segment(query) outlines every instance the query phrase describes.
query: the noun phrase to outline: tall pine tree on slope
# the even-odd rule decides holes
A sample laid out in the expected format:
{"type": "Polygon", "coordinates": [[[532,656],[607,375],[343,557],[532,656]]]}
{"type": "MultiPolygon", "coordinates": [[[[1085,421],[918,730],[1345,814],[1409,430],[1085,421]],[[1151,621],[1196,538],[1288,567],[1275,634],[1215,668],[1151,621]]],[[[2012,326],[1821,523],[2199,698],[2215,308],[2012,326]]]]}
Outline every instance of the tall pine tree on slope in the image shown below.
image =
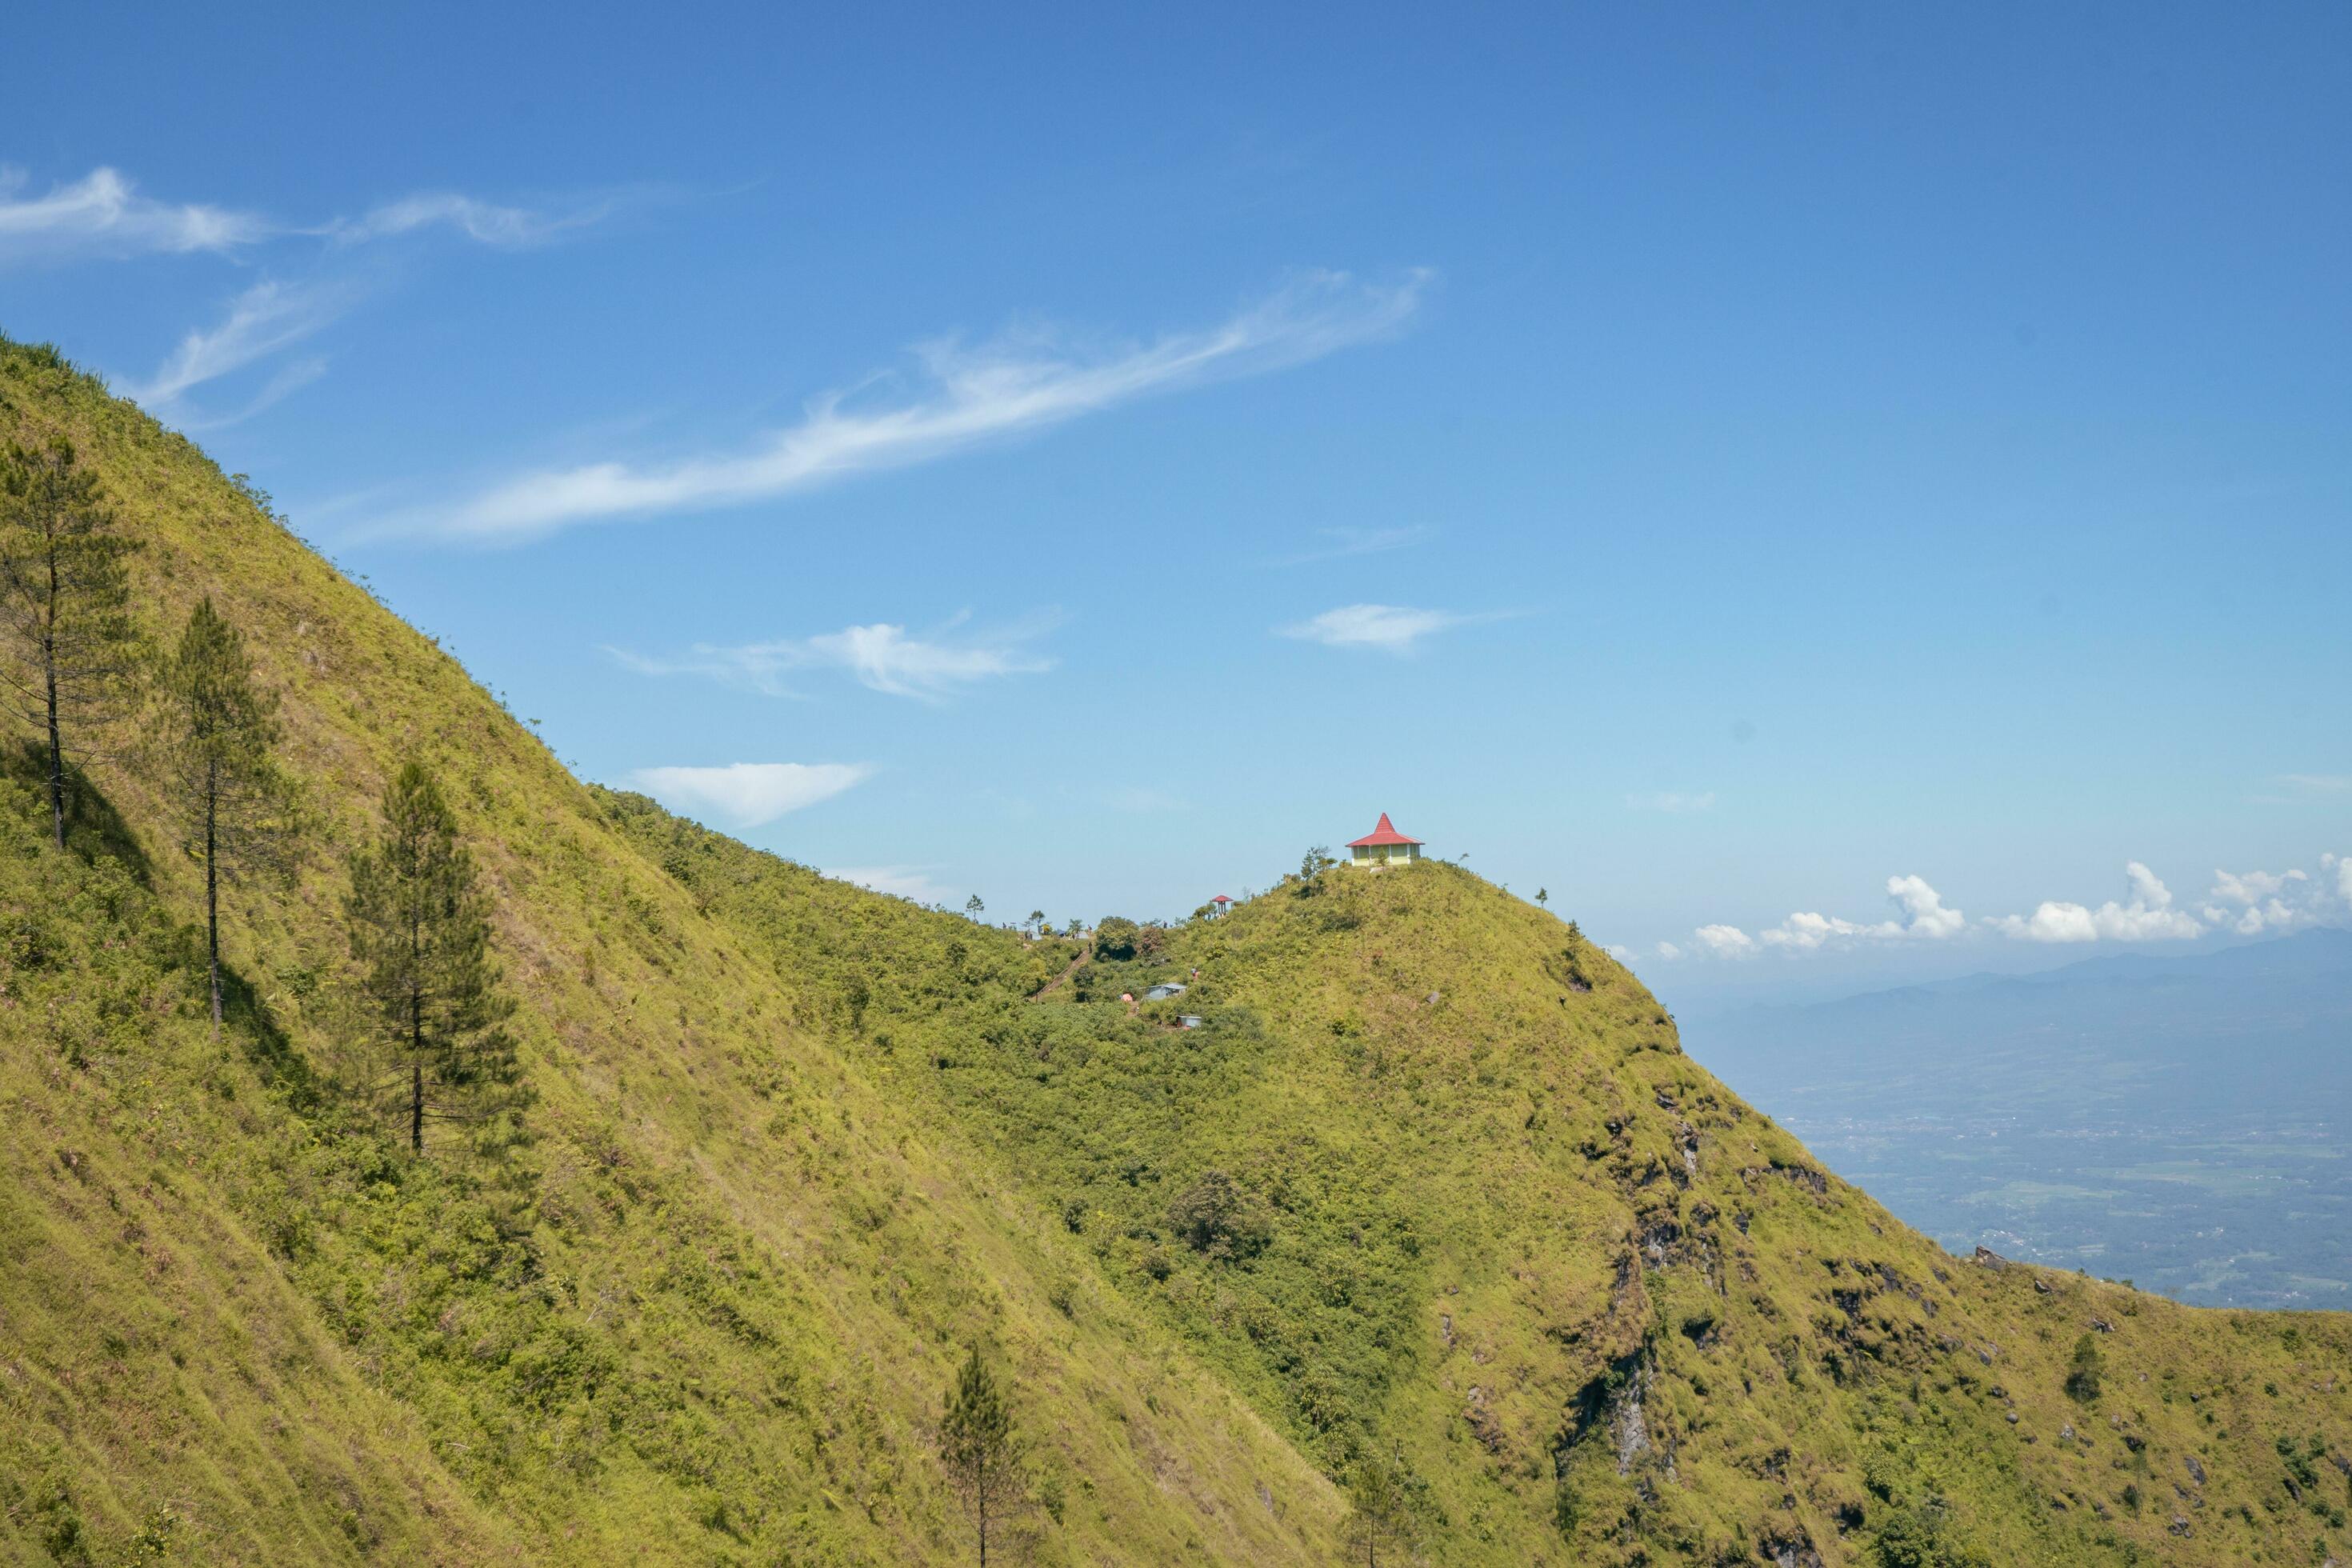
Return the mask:
{"type": "Polygon", "coordinates": [[[293,845],[294,791],[271,754],[278,739],[277,696],[254,685],[241,632],[218,615],[209,595],[199,603],[162,676],[153,737],[162,781],[188,841],[204,860],[212,1026],[217,1037],[222,1016],[219,894],[222,881],[249,868],[280,868],[293,845]]]}
{"type": "Polygon", "coordinates": [[[1019,1452],[1008,1408],[991,1373],[974,1344],[950,1393],[938,1436],[941,1457],[952,1485],[972,1512],[980,1565],[988,1563],[992,1526],[1000,1529],[1025,1499],[1025,1484],[1019,1468],[1019,1452]]]}
{"type": "Polygon", "coordinates": [[[41,731],[54,843],[65,847],[69,781],[77,755],[89,757],[91,738],[120,714],[133,692],[140,649],[124,558],[137,546],[118,531],[94,472],[78,464],[74,446],[59,436],[30,448],[12,443],[0,457],[0,635],[8,656],[0,672],[16,710],[41,731]]]}
{"type": "Polygon", "coordinates": [[[379,844],[353,855],[345,908],[352,953],[361,971],[360,986],[407,1084],[406,1109],[411,1151],[422,1153],[426,1117],[479,1124],[519,1103],[518,1064],[503,1024],[515,1009],[489,949],[489,900],[479,889],[471,855],[458,843],[456,819],[436,783],[420,763],[407,763],[385,792],[382,808],[386,828],[379,844]]]}

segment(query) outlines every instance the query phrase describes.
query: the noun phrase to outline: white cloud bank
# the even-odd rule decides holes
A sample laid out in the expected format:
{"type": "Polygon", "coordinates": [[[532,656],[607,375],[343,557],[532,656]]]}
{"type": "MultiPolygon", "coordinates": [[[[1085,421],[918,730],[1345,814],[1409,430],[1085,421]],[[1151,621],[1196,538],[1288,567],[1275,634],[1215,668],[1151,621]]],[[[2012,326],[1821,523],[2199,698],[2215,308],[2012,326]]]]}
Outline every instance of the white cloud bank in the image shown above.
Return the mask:
{"type": "Polygon", "coordinates": [[[860,763],[738,763],[716,767],[666,766],[638,770],[631,779],[640,788],[676,811],[711,814],[738,827],[755,827],[841,794],[872,775],[872,765],[860,763]]]}
{"type": "Polygon", "coordinates": [[[1392,285],[1370,285],[1336,271],[1300,275],[1269,297],[1214,327],[1107,353],[1083,352],[1042,332],[1006,337],[975,349],[940,341],[917,348],[925,384],[919,395],[887,407],[852,409],[845,394],[832,393],[810,403],[802,419],[744,451],[698,456],[659,466],[608,462],[530,473],[505,481],[444,510],[386,520],[376,531],[494,542],[518,542],[590,521],[711,510],[790,495],[850,474],[906,465],[1097,412],[1155,393],[1296,365],[1394,331],[1415,312],[1428,275],[1419,271],[1392,285]]]}
{"type": "MultiPolygon", "coordinates": [[[[2318,876],[2296,868],[2282,872],[2216,870],[2213,887],[2195,911],[2178,906],[2168,887],[2143,862],[2126,865],[2126,896],[2095,907],[2065,900],[2044,900],[2031,914],[1986,917],[1976,927],[2013,940],[2052,944],[2192,940],[2216,931],[2252,936],[2352,920],[2352,857],[2322,855],[2318,876]]],[[[1946,907],[1936,889],[1917,876],[1890,877],[1885,889],[1897,911],[1893,919],[1862,922],[1816,912],[1793,912],[1777,926],[1752,933],[1722,922],[1700,927],[1689,951],[1661,942],[1658,954],[1668,959],[1692,950],[1716,957],[1742,958],[1769,950],[1800,953],[1873,942],[1958,940],[1971,929],[1964,912],[1946,907]]]]}
{"type": "Polygon", "coordinates": [[[1907,875],[1889,877],[1885,889],[1897,913],[1879,921],[1858,921],[1812,911],[1793,912],[1778,925],[1750,935],[1739,927],[1720,923],[1700,927],[1696,933],[1701,951],[1718,957],[1745,957],[1768,949],[1793,952],[1811,952],[1830,946],[1846,946],[1863,942],[1946,940],[1959,935],[1967,927],[1963,912],[1945,907],[1938,892],[1921,877],[1907,875]]]}
{"type": "Polygon", "coordinates": [[[2132,942],[2192,939],[2204,933],[2205,927],[2192,913],[2173,908],[2170,890],[2145,864],[2133,860],[2126,868],[2130,897],[2125,901],[2109,900],[2095,910],[2075,902],[2045,900],[2029,916],[1993,917],[1987,923],[2008,937],[2038,942],[2066,943],[2108,940],[2132,942]]]}
{"type": "Polygon", "coordinates": [[[1737,926],[1718,923],[1697,927],[1694,933],[1702,950],[1714,956],[1735,958],[1751,956],[1757,950],[1757,942],[1748,933],[1737,926]]]}
{"type": "Polygon", "coordinates": [[[1009,628],[955,635],[970,617],[961,615],[937,632],[910,637],[903,625],[877,623],[797,639],[784,639],[729,647],[698,644],[683,658],[646,658],[618,649],[608,650],[634,669],[652,675],[698,674],[777,696],[793,694],[786,678],[803,669],[833,669],[847,672],[869,689],[935,702],[984,680],[1051,670],[1055,662],[1025,646],[1053,623],[1045,618],[1009,628]]]}
{"type": "Polygon", "coordinates": [[[2214,883],[2200,912],[2214,927],[2247,936],[2282,932],[2352,917],[2352,858],[2323,854],[2316,877],[2299,868],[2275,874],[2257,870],[2239,873],[2216,868],[2214,883]]]}
{"type": "Polygon", "coordinates": [[[1437,632],[1494,617],[1490,616],[1465,616],[1444,611],[1373,604],[1358,604],[1330,609],[1306,621],[1276,628],[1277,635],[1340,648],[1365,648],[1400,655],[1412,652],[1422,639],[1437,632]]]}

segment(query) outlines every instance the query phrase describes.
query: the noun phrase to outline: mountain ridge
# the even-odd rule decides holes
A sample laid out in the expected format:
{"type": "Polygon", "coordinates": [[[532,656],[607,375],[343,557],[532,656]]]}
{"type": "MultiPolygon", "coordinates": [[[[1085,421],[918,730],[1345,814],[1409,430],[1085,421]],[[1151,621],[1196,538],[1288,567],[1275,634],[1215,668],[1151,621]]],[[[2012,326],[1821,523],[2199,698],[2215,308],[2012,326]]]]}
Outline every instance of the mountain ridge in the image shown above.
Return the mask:
{"type": "Polygon", "coordinates": [[[137,772],[100,773],[65,856],[40,847],[37,799],[20,774],[0,782],[8,944],[0,951],[0,1104],[16,1135],[0,1152],[0,1542],[10,1560],[954,1562],[967,1548],[930,1447],[942,1389],[971,1343],[1003,1365],[1030,1449],[1024,1548],[1041,1562],[1331,1561],[1351,1530],[1340,1484],[1390,1465],[1407,1479],[1405,1527],[1429,1562],[1907,1563],[2283,1561],[2344,1544],[2343,1515],[2314,1476],[2347,1452],[2352,1320],[2198,1311],[2105,1281],[1948,1255],[1841,1180],[1684,1053],[1675,1023],[1634,976],[1565,923],[1449,865],[1291,878],[1222,919],[1142,930],[1132,956],[1031,939],[854,889],[571,775],[457,663],[301,545],[251,490],[50,353],[0,343],[0,426],[71,435],[142,550],[140,585],[159,625],[212,595],[284,703],[285,753],[317,807],[312,861],[288,888],[234,898],[230,1027],[212,1045],[194,978],[194,872],[137,772]],[[353,1020],[340,949],[339,871],[392,767],[416,756],[441,773],[496,903],[536,1142],[510,1166],[477,1167],[447,1147],[411,1160],[335,1079],[353,1020]],[[1192,989],[1130,1013],[1118,995],[1181,972],[1192,989]]]}

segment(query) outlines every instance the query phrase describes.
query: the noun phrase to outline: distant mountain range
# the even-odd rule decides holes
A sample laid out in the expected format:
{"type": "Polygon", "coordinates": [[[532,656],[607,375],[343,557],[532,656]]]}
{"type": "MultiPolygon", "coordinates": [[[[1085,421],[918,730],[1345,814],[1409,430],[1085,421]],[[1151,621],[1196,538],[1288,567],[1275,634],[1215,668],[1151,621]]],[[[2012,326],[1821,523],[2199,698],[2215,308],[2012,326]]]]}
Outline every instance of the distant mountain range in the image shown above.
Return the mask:
{"type": "Polygon", "coordinates": [[[2207,954],[2101,957],[2025,977],[1981,974],[1807,1005],[1754,1007],[1685,1023],[1693,1053],[1909,1219],[1955,1247],[1984,1243],[2050,1262],[2082,1266],[2209,1303],[2344,1306],[2352,1297],[2352,931],[2321,929],[2207,954]]]}

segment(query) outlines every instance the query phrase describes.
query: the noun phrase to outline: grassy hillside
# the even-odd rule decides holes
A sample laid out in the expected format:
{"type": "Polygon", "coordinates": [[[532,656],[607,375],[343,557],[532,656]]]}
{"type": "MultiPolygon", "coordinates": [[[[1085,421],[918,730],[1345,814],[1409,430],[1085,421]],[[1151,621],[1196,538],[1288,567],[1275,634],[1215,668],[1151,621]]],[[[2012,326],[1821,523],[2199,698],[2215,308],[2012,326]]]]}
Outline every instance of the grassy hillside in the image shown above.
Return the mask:
{"type": "MultiPolygon", "coordinates": [[[[204,1027],[196,875],[134,768],[101,769],[68,857],[39,849],[39,806],[21,773],[0,797],[0,1542],[26,1561],[470,1561],[833,1563],[953,1560],[961,1525],[929,1455],[941,1394],[967,1342],[991,1347],[1029,1438],[1041,1561],[1297,1561],[1327,1552],[1339,1514],[1333,1488],[1167,1335],[1083,1283],[1090,1264],[1070,1237],[838,1053],[821,1002],[711,923],[679,882],[628,847],[606,807],[445,655],[313,555],[194,449],[39,350],[0,352],[0,439],[63,430],[95,467],[142,551],[141,594],[159,631],[207,592],[247,629],[264,682],[283,693],[288,756],[320,816],[311,861],[291,888],[233,891],[231,1031],[216,1050],[204,1027]],[[455,1146],[415,1163],[330,1081],[353,1026],[337,908],[342,855],[365,832],[387,772],[419,753],[446,779],[499,903],[499,949],[516,994],[537,1142],[515,1165],[476,1166],[455,1146]]],[[[852,910],[899,905],[841,889],[852,910]]]]}
{"type": "MultiPolygon", "coordinates": [[[[1181,1337],[1300,1447],[1335,1472],[1398,1453],[1423,1481],[1423,1548],[1436,1562],[1946,1563],[2315,1562],[2346,1554],[2352,1319],[2195,1310],[2103,1280],[1951,1256],[1816,1165],[1797,1142],[1681,1054],[1672,1020],[1633,976],[1566,925],[1452,865],[1372,874],[1342,868],[1169,933],[1156,953],[1091,964],[1034,1002],[989,987],[919,1016],[870,1019],[858,1041],[874,1070],[989,1142],[1037,1206],[1056,1212],[1094,1258],[1101,1283],[1181,1337]],[[1117,998],[1165,980],[1190,989],[1130,1013],[1117,998]],[[2086,1337],[2097,1362],[2095,1394],[2066,1386],[2086,1337]]],[[[751,948],[798,963],[794,916],[821,889],[806,873],[639,805],[635,831],[751,948]]]]}
{"type": "Polygon", "coordinates": [[[962,1547],[929,1442],[951,1366],[977,1341],[1009,1375],[1030,1448],[1026,1546],[1042,1563],[1334,1562],[1345,1527],[1338,1480],[1397,1471],[1421,1557],[1445,1563],[2310,1563],[2352,1556],[2352,1320],[2196,1310],[2083,1277],[1951,1258],[1843,1183],[1681,1053],[1672,1021],[1632,976],[1563,923],[1447,865],[1289,880],[1222,920],[1183,925],[1116,963],[858,891],[571,777],[453,661],[318,559],[191,447],[40,351],[0,348],[0,434],[70,433],[144,547],[137,570],[159,629],[208,592],[246,627],[320,822],[293,884],[235,891],[230,1029],[215,1047],[205,1022],[195,876],[135,768],[102,770],[60,857],[22,764],[0,791],[0,1552],[26,1561],[945,1563],[962,1547]],[[366,834],[387,772],[414,753],[442,773],[493,889],[530,1087],[531,1144],[503,1163],[442,1143],[419,1162],[340,1079],[357,1026],[337,916],[341,856],[366,834]],[[1117,997],[1166,979],[1192,989],[1132,1013],[1117,997]]]}

